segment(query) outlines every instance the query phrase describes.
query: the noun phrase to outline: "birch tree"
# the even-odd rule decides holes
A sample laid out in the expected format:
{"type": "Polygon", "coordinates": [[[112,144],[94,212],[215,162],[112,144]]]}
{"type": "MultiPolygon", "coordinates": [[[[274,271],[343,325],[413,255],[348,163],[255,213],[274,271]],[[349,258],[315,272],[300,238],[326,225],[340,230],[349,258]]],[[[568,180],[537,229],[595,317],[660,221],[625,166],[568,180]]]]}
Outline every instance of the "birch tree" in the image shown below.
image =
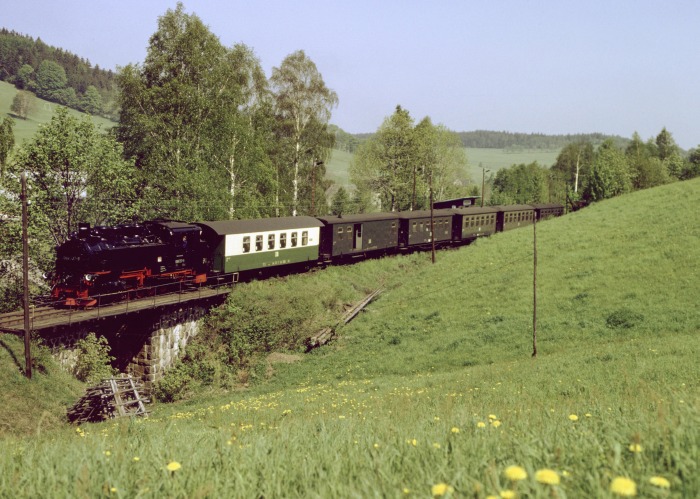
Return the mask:
{"type": "Polygon", "coordinates": [[[314,62],[306,56],[303,50],[299,50],[286,57],[279,67],[273,68],[270,81],[275,99],[275,111],[280,121],[278,129],[281,141],[286,151],[282,151],[278,159],[287,158],[291,163],[291,214],[296,217],[299,204],[299,183],[301,162],[306,159],[313,161],[309,154],[318,153],[318,143],[306,141],[304,137],[315,137],[317,134],[307,134],[307,129],[314,124],[327,125],[333,108],[338,104],[338,95],[327,87],[314,62]]]}

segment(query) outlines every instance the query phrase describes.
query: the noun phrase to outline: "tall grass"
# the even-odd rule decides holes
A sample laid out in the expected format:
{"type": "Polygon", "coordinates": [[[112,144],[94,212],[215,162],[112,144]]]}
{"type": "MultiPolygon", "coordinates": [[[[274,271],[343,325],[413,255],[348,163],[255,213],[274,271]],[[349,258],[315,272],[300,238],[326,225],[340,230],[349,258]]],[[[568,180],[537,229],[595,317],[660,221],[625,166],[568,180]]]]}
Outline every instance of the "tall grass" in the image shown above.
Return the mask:
{"type": "Polygon", "coordinates": [[[45,497],[426,497],[441,493],[455,497],[616,497],[617,477],[627,478],[641,497],[700,497],[700,367],[700,313],[695,305],[700,294],[697,203],[700,184],[697,180],[634,193],[537,226],[538,256],[538,357],[532,358],[532,231],[528,229],[501,234],[460,250],[440,252],[434,266],[426,253],[380,260],[294,277],[309,287],[347,281],[374,284],[381,280],[387,291],[352,323],[342,329],[338,341],[290,364],[274,364],[266,380],[250,387],[170,405],[155,405],[153,418],[61,429],[33,438],[6,438],[0,442],[0,496],[45,497]],[[504,471],[513,464],[523,468],[526,478],[512,481],[504,471]],[[543,477],[536,473],[544,468],[553,472],[543,477]]]}

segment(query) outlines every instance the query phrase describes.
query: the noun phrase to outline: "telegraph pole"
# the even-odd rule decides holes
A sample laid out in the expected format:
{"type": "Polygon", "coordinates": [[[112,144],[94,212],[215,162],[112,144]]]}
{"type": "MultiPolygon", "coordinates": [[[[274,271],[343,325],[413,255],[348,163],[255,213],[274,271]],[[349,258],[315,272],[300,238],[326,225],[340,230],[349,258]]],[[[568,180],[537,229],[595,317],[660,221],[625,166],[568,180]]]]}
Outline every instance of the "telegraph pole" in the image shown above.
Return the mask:
{"type": "Polygon", "coordinates": [[[25,374],[27,378],[32,379],[32,363],[30,347],[29,293],[28,270],[28,210],[27,191],[26,172],[21,173],[21,190],[22,212],[22,231],[23,253],[23,294],[24,316],[24,335],[25,357],[25,374]]]}
{"type": "Polygon", "coordinates": [[[536,233],[536,222],[537,216],[536,212],[533,212],[533,244],[534,248],[533,267],[533,351],[532,356],[533,358],[537,356],[536,333],[537,323],[536,318],[537,296],[536,280],[537,270],[537,256],[536,233]]]}

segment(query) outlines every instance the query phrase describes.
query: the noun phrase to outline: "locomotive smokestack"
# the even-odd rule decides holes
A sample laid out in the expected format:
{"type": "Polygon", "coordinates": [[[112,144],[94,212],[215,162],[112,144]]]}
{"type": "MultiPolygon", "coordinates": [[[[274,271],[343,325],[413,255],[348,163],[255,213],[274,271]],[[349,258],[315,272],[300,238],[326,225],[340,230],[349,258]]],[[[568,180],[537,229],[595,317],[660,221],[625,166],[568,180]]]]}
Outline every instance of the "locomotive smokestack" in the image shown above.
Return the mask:
{"type": "Polygon", "coordinates": [[[78,237],[81,239],[85,239],[88,237],[90,230],[90,224],[88,223],[79,223],[78,226],[78,237]]]}

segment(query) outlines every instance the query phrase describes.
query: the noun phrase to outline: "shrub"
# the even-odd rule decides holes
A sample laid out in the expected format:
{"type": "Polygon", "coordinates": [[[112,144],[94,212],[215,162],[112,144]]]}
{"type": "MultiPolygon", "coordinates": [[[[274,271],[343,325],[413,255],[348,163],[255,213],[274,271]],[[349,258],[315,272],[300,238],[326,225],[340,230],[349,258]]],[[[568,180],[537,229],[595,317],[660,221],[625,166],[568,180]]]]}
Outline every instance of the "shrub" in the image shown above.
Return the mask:
{"type": "Polygon", "coordinates": [[[78,357],[75,369],[75,376],[81,381],[93,384],[115,375],[117,371],[111,366],[111,362],[116,359],[108,354],[111,349],[105,337],[102,336],[98,337],[93,333],[89,333],[85,338],[77,341],[76,346],[78,353],[78,357]]]}
{"type": "Polygon", "coordinates": [[[153,394],[156,399],[162,402],[174,402],[183,398],[187,389],[193,380],[188,366],[182,363],[178,363],[166,372],[163,378],[156,383],[153,389],[153,394]]]}

